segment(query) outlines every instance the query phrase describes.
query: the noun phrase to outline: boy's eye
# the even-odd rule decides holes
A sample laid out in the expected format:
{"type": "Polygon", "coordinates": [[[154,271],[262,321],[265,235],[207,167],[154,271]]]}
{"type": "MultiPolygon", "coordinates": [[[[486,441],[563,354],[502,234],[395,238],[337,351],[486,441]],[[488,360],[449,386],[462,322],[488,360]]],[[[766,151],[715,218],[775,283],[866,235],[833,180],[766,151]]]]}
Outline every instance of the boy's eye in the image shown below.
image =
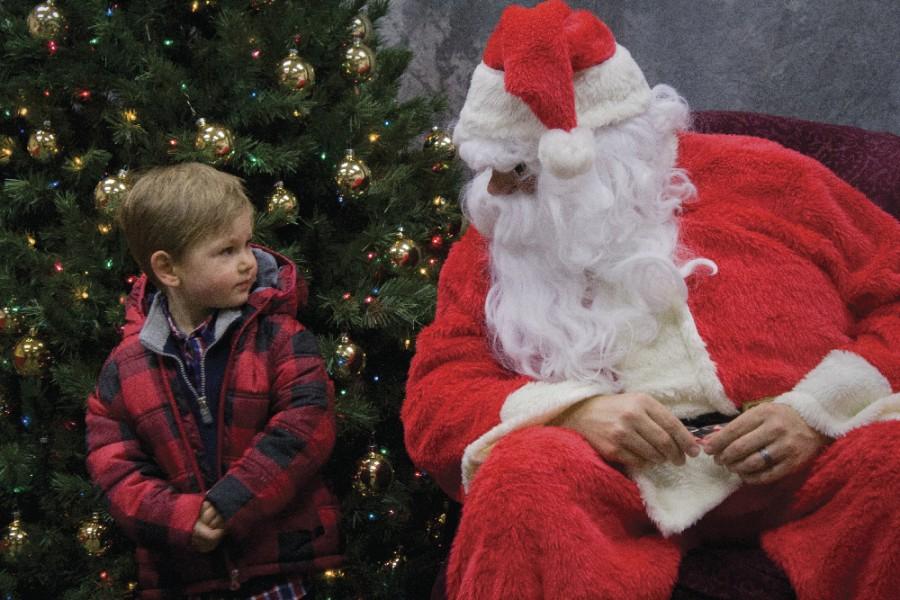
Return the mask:
{"type": "Polygon", "coordinates": [[[234,249],[232,246],[228,246],[230,247],[223,248],[221,252],[223,254],[227,255],[233,253],[234,249]]]}

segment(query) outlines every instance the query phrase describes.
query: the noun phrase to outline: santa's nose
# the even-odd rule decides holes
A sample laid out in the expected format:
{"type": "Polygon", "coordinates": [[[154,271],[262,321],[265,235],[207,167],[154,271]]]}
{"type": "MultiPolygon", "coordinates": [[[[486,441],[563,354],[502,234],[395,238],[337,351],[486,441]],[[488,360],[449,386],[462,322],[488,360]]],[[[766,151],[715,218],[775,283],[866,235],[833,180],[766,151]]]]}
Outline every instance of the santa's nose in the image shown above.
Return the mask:
{"type": "Polygon", "coordinates": [[[487,187],[488,194],[496,195],[507,195],[511,194],[517,190],[519,185],[519,178],[516,173],[512,171],[508,172],[500,172],[496,170],[492,170],[492,174],[487,187]]]}

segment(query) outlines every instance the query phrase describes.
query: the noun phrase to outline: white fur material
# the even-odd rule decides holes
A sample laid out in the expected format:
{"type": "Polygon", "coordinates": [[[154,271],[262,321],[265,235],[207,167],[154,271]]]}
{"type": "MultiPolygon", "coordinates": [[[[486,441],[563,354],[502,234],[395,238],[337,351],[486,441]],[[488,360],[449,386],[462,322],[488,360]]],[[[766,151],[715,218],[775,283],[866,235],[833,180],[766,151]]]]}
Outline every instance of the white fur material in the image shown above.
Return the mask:
{"type": "Polygon", "coordinates": [[[858,427],[878,421],[900,419],[900,393],[892,394],[890,383],[878,369],[860,355],[847,351],[833,350],[790,391],[777,397],[774,401],[788,405],[797,410],[810,426],[829,437],[839,437],[858,427]]]}
{"type": "Polygon", "coordinates": [[[557,383],[536,382],[527,384],[508,396],[501,410],[501,423],[496,426],[467,446],[462,458],[462,484],[467,490],[477,470],[486,459],[494,445],[504,436],[511,432],[528,426],[544,424],[556,418],[567,409],[581,401],[596,395],[611,393],[609,387],[596,383],[566,381],[557,383]]]}
{"type": "Polygon", "coordinates": [[[569,179],[585,173],[592,166],[594,159],[594,140],[592,132],[588,128],[579,127],[567,132],[560,129],[553,129],[546,132],[542,135],[539,144],[538,155],[541,166],[557,177],[563,179],[569,179]]]}
{"type": "MultiPolygon", "coordinates": [[[[461,157],[474,170],[480,170],[488,166],[510,171],[518,162],[528,162],[535,159],[538,141],[546,128],[523,100],[507,92],[504,83],[504,72],[481,63],[475,69],[465,102],[454,130],[453,137],[461,157]],[[493,158],[489,163],[484,157],[484,143],[491,143],[497,146],[485,154],[493,158]],[[471,141],[483,142],[477,151],[470,151],[466,144],[471,141]],[[493,161],[504,155],[506,159],[500,164],[493,161]]],[[[650,103],[651,92],[642,72],[627,50],[618,45],[615,54],[603,63],[576,73],[573,80],[578,126],[591,129],[622,121],[643,112],[650,103]]]]}
{"type": "Polygon", "coordinates": [[[629,474],[638,486],[648,514],[664,536],[680,533],[695,523],[724,500],[741,485],[740,477],[714,462],[713,457],[702,452],[696,457],[686,457],[686,464],[679,467],[669,462],[648,467],[639,471],[633,471],[629,474]]]}
{"type": "Polygon", "coordinates": [[[691,418],[713,412],[736,416],[738,411],[735,405],[727,396],[686,303],[681,303],[660,317],[660,331],[653,343],[639,348],[627,355],[619,365],[619,380],[623,389],[648,394],[663,404],[678,418],[691,418]]]}

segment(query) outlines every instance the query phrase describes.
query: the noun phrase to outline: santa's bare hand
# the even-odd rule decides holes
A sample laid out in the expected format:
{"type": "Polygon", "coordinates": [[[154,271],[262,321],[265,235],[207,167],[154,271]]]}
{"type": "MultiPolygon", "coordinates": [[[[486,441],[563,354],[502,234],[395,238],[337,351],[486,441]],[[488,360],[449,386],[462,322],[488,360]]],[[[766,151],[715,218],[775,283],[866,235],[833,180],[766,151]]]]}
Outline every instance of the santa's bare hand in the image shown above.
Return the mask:
{"type": "Polygon", "coordinates": [[[826,445],[830,442],[829,438],[810,427],[795,409],[783,404],[766,403],[747,411],[704,440],[704,450],[715,457],[715,461],[740,476],[745,483],[764,484],[773,482],[802,468],[826,445]]]}
{"type": "Polygon", "coordinates": [[[634,468],[640,468],[650,464],[658,464],[668,461],[678,465],[685,464],[685,454],[696,456],[701,451],[695,439],[681,422],[666,408],[655,399],[645,394],[634,393],[592,397],[570,408],[551,424],[571,429],[581,434],[607,462],[619,463],[634,468]]]}

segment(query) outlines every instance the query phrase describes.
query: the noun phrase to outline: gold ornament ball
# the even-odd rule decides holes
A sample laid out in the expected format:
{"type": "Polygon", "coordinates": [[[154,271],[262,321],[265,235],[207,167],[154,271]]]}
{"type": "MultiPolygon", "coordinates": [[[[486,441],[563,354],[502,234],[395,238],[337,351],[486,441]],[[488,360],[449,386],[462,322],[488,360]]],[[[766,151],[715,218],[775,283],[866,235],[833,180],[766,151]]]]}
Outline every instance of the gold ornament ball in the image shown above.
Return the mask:
{"type": "Polygon", "coordinates": [[[6,532],[0,544],[0,549],[6,558],[13,560],[18,557],[28,540],[28,534],[22,525],[19,514],[15,512],[13,520],[8,527],[6,532]]]}
{"type": "Polygon", "coordinates": [[[21,318],[17,310],[16,310],[8,306],[6,307],[0,307],[0,333],[12,333],[18,330],[18,329],[21,324],[21,318]]]}
{"type": "Polygon", "coordinates": [[[35,159],[41,162],[47,162],[56,156],[59,152],[56,135],[49,127],[49,123],[45,123],[43,127],[31,133],[27,145],[27,149],[30,156],[35,159]]]}
{"type": "Polygon", "coordinates": [[[42,375],[44,370],[49,362],[49,354],[43,341],[35,337],[31,334],[22,338],[14,347],[14,367],[18,374],[25,377],[38,377],[42,375]]]}
{"type": "Polygon", "coordinates": [[[387,490],[394,478],[394,469],[386,457],[376,451],[375,446],[370,446],[368,453],[358,462],[353,486],[358,493],[366,497],[372,496],[387,490]]]}
{"type": "Polygon", "coordinates": [[[374,29],[372,22],[365,14],[359,14],[352,19],[348,31],[351,38],[358,40],[364,43],[368,43],[372,40],[374,29]]]}
{"type": "Polygon", "coordinates": [[[387,253],[390,264],[396,270],[406,267],[413,267],[419,262],[420,256],[420,252],[414,241],[401,235],[398,239],[394,241],[388,249],[387,253]]]}
{"type": "Polygon", "coordinates": [[[406,556],[403,554],[402,549],[397,549],[394,553],[392,557],[383,563],[383,569],[389,574],[393,574],[406,564],[407,560],[406,556]]]}
{"type": "Polygon", "coordinates": [[[205,8],[215,6],[217,0],[192,0],[190,3],[190,9],[193,14],[199,12],[205,8]]]}
{"type": "Polygon", "coordinates": [[[296,49],[291,49],[288,56],[283,59],[279,64],[277,70],[277,75],[279,83],[287,89],[307,93],[311,90],[315,83],[315,71],[312,65],[300,57],[296,49]]]}
{"type": "Polygon", "coordinates": [[[362,348],[353,342],[347,335],[343,335],[336,346],[334,353],[333,369],[335,377],[345,381],[357,376],[363,371],[366,363],[366,355],[362,348]]]}
{"type": "Polygon", "coordinates": [[[446,212],[449,207],[449,202],[446,197],[440,195],[436,195],[432,200],[432,205],[436,213],[442,214],[446,212]]]}
{"type": "Polygon", "coordinates": [[[17,147],[15,140],[9,136],[4,135],[0,137],[0,167],[9,164],[16,151],[17,147]]]}
{"type": "Polygon", "coordinates": [[[446,132],[435,126],[424,140],[423,149],[429,156],[442,162],[452,160],[456,154],[456,149],[451,136],[446,132]]]}
{"type": "Polygon", "coordinates": [[[47,40],[57,37],[61,31],[65,28],[65,21],[62,15],[54,4],[52,0],[49,0],[34,7],[27,17],[26,22],[30,35],[36,39],[47,40]]]}
{"type": "Polygon", "coordinates": [[[342,569],[327,569],[316,574],[316,589],[327,595],[336,591],[340,585],[346,578],[346,572],[342,569]]]}
{"type": "Polygon", "coordinates": [[[357,199],[365,195],[369,188],[371,180],[371,173],[367,165],[361,160],[357,158],[352,150],[347,150],[345,155],[338,167],[335,179],[339,192],[346,197],[357,199]]]}
{"type": "Polygon", "coordinates": [[[430,539],[435,542],[439,542],[443,538],[447,522],[448,517],[447,513],[442,513],[428,520],[426,524],[426,531],[430,539]]]}
{"type": "Polygon", "coordinates": [[[95,208],[102,214],[109,217],[113,215],[127,195],[129,190],[126,171],[120,171],[117,175],[104,178],[96,186],[94,192],[95,208]]]}
{"type": "Polygon", "coordinates": [[[272,213],[280,210],[286,213],[291,214],[295,213],[298,207],[298,203],[296,195],[285,188],[283,182],[280,181],[275,184],[274,190],[267,202],[267,212],[272,213]]]}
{"type": "Polygon", "coordinates": [[[197,121],[197,131],[195,141],[195,148],[204,152],[213,163],[219,163],[228,160],[234,151],[234,137],[232,132],[227,128],[220,124],[214,123],[209,123],[202,118],[197,121]]]}
{"type": "Polygon", "coordinates": [[[99,513],[94,512],[90,518],[82,523],[78,529],[77,538],[79,542],[88,554],[92,556],[100,556],[106,552],[108,548],[105,539],[107,530],[107,526],[101,521],[99,513]]]}
{"type": "Polygon", "coordinates": [[[344,77],[354,84],[358,84],[368,81],[373,77],[375,69],[375,53],[358,39],[344,52],[343,59],[341,63],[341,72],[344,77]]]}

